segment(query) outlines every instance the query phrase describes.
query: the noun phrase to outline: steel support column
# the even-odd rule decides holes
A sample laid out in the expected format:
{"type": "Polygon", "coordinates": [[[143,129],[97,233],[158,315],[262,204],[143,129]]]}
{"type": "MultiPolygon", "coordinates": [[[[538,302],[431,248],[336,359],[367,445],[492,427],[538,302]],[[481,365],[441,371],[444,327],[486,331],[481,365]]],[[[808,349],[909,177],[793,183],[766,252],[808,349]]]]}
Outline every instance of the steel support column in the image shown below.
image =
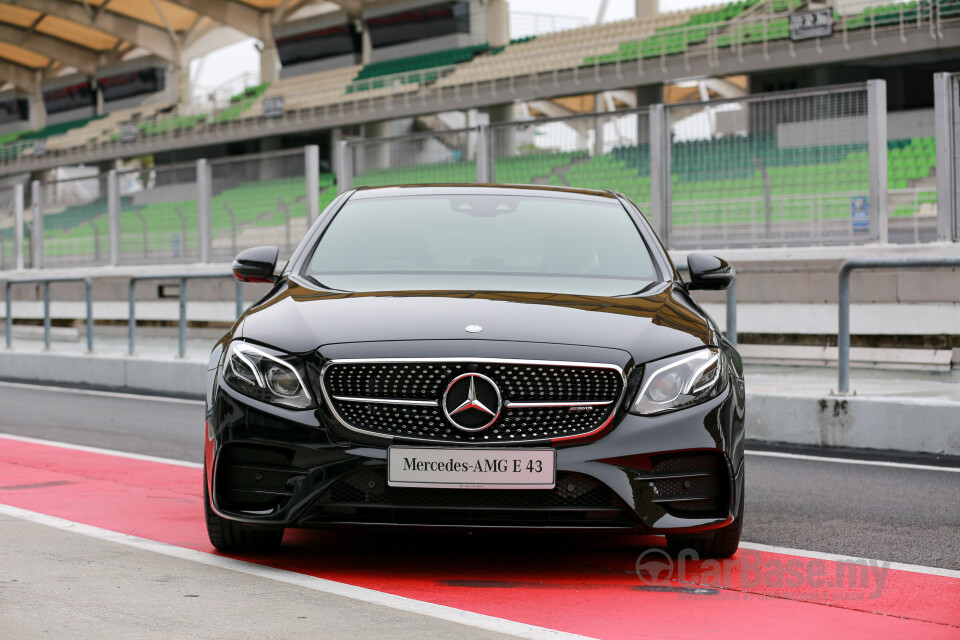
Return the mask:
{"type": "Polygon", "coordinates": [[[121,241],[121,202],[120,197],[119,182],[116,170],[110,170],[107,175],[108,217],[109,243],[109,265],[116,266],[120,264],[121,241]]]}
{"type": "Polygon", "coordinates": [[[306,184],[307,220],[308,229],[319,218],[319,147],[316,145],[307,145],[304,149],[305,156],[304,161],[306,184]]]}
{"type": "Polygon", "coordinates": [[[339,140],[338,147],[336,174],[338,193],[342,193],[352,189],[353,157],[354,150],[350,145],[348,140],[339,140]]]}
{"type": "Polygon", "coordinates": [[[937,239],[944,242],[960,242],[960,174],[960,105],[960,74],[944,73],[934,74],[934,94],[937,173],[937,239]]]}
{"type": "Polygon", "coordinates": [[[666,247],[670,248],[671,166],[670,154],[671,148],[671,141],[669,115],[663,104],[654,104],[649,109],[649,136],[651,183],[651,210],[654,227],[666,247]]]}
{"type": "Polygon", "coordinates": [[[867,85],[868,151],[870,186],[869,204],[870,226],[870,235],[872,240],[882,243],[888,243],[887,180],[887,99],[886,84],[884,80],[868,80],[867,85]]]}
{"type": "Polygon", "coordinates": [[[42,186],[39,181],[35,180],[31,183],[31,205],[33,216],[33,224],[31,232],[32,250],[32,257],[33,267],[38,269],[43,268],[44,257],[43,253],[44,247],[43,210],[42,186]]]}
{"type": "Polygon", "coordinates": [[[14,196],[14,239],[15,261],[15,269],[19,271],[24,269],[25,265],[24,244],[24,212],[23,183],[18,183],[14,185],[13,198],[14,196]]]}
{"type": "Polygon", "coordinates": [[[483,184],[490,183],[495,181],[495,176],[493,166],[493,153],[491,141],[491,131],[488,125],[481,124],[476,127],[476,182],[483,184]]]}
{"type": "Polygon", "coordinates": [[[197,164],[197,204],[199,232],[200,256],[200,263],[210,263],[211,251],[211,200],[212,196],[211,187],[211,177],[209,165],[206,159],[198,159],[197,164]]]}

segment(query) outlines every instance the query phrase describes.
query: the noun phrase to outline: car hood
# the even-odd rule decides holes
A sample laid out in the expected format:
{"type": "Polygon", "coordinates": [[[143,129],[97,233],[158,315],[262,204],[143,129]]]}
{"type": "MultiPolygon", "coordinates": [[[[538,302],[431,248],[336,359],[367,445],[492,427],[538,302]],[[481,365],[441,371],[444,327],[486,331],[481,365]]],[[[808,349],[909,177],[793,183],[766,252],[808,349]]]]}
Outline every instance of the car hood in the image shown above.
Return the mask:
{"type": "Polygon", "coordinates": [[[465,340],[558,344],[610,348],[628,352],[638,364],[717,341],[706,315],[673,283],[659,283],[641,295],[610,297],[518,292],[408,291],[342,293],[317,290],[290,280],[246,313],[241,326],[242,337],[294,353],[308,353],[327,345],[366,342],[465,340]],[[483,327],[477,334],[465,331],[468,324],[483,327]]]}

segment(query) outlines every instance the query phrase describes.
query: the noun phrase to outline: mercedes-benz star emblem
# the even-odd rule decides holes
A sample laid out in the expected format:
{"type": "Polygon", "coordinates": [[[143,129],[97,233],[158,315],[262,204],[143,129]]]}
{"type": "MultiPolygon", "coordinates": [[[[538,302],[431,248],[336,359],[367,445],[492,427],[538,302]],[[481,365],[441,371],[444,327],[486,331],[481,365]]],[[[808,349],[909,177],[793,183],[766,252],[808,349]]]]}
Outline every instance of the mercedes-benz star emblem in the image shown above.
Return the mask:
{"type": "Polygon", "coordinates": [[[470,333],[478,333],[482,331],[483,330],[482,326],[474,324],[472,324],[465,327],[465,331],[469,332],[470,333]]]}
{"type": "Polygon", "coordinates": [[[464,431],[473,432],[484,430],[496,421],[500,413],[502,401],[500,391],[494,381],[484,375],[476,373],[465,373],[453,379],[448,386],[442,398],[443,410],[448,420],[456,427],[464,431]]]}

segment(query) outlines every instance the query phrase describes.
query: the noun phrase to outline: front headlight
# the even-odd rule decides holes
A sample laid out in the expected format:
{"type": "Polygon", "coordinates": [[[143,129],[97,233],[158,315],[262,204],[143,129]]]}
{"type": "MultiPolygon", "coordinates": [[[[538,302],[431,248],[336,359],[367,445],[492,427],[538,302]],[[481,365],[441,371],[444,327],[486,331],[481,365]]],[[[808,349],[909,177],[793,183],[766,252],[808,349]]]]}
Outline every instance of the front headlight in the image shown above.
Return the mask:
{"type": "Polygon", "coordinates": [[[264,348],[237,341],[230,344],[224,368],[224,380],[232,388],[241,393],[259,401],[295,409],[307,409],[316,406],[304,381],[305,374],[298,359],[275,352],[270,353],[264,348]]]}
{"type": "Polygon", "coordinates": [[[632,414],[652,415],[675,410],[694,405],[716,396],[723,387],[723,358],[715,349],[704,349],[691,353],[684,354],[653,362],[646,365],[640,391],[631,409],[632,414]]]}

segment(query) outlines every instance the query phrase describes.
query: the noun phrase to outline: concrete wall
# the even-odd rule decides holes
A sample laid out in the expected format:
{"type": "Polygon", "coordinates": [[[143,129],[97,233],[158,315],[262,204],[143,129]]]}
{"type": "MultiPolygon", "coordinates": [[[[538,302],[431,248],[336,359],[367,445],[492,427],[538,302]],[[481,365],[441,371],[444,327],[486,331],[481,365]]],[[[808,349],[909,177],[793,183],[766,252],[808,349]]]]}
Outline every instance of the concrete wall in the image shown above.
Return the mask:
{"type": "Polygon", "coordinates": [[[0,378],[54,384],[76,384],[81,381],[92,386],[131,391],[143,390],[155,393],[196,396],[201,396],[205,385],[207,361],[184,361],[133,357],[121,358],[82,354],[50,354],[44,355],[10,352],[1,352],[0,357],[0,378]]]}
{"type": "MultiPolygon", "coordinates": [[[[847,447],[954,455],[960,455],[960,403],[941,398],[905,397],[864,397],[793,393],[785,391],[755,393],[750,391],[748,375],[746,431],[748,438],[760,441],[834,447],[847,447]]],[[[100,355],[19,353],[15,351],[0,351],[0,379],[59,384],[75,384],[80,381],[92,386],[131,391],[148,390],[153,393],[185,395],[201,398],[205,383],[207,361],[198,359],[183,360],[136,357],[108,357],[100,355]]],[[[791,370],[784,368],[784,388],[791,370]]]]}
{"type": "Polygon", "coordinates": [[[834,447],[850,447],[960,455],[960,404],[937,399],[822,396],[818,397],[796,396],[787,393],[762,395],[748,393],[746,429],[748,438],[762,441],[834,447]]]}

